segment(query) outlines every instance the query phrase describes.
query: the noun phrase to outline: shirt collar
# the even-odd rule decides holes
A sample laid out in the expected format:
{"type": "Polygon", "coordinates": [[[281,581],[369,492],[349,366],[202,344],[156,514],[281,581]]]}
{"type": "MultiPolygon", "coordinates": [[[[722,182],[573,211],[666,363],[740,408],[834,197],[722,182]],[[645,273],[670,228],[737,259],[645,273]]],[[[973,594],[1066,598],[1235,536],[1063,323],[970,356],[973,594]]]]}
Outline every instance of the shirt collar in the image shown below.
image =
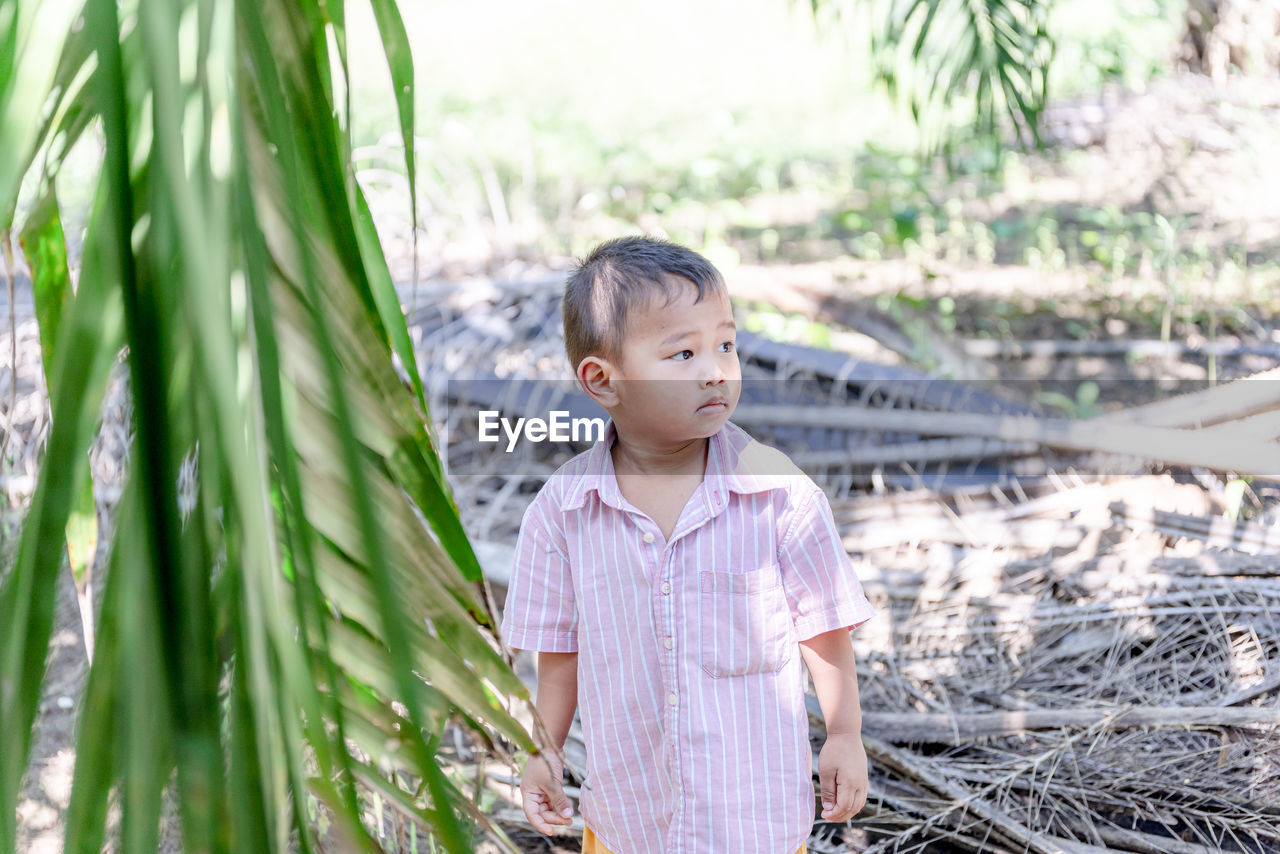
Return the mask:
{"type": "MultiPolygon", "coordinates": [[[[704,480],[710,484],[722,484],[729,491],[745,494],[765,491],[776,488],[786,488],[786,484],[764,472],[751,472],[742,452],[757,444],[743,429],[727,421],[710,439],[704,480]]],[[[618,485],[611,454],[611,447],[617,437],[616,427],[611,417],[607,422],[603,439],[586,452],[586,462],[582,472],[571,485],[562,504],[563,510],[573,510],[581,507],[589,493],[595,491],[602,502],[621,509],[623,500],[618,485]]],[[[748,453],[747,457],[756,459],[759,455],[748,453]]]]}

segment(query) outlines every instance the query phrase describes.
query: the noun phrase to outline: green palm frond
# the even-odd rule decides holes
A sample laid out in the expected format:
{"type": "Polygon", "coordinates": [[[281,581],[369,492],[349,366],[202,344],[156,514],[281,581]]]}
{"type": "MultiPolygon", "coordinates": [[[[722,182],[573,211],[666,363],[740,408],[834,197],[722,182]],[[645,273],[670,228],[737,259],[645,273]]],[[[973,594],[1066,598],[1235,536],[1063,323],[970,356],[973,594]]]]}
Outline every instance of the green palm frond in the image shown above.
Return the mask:
{"type": "MultiPolygon", "coordinates": [[[[47,188],[22,233],[37,290],[53,420],[44,462],[0,606],[0,851],[14,847],[16,808],[52,625],[54,589],[89,479],[85,460],[110,366],[125,346],[136,429],[129,482],[121,499],[78,739],[66,850],[97,852],[107,837],[109,804],[119,802],[121,850],[155,850],[164,793],[173,781],[186,851],[317,851],[321,834],[307,818],[303,798],[315,796],[335,818],[331,833],[345,849],[378,850],[362,822],[356,787],[378,791],[453,851],[469,850],[467,824],[485,819],[438,765],[436,747],[446,721],[464,719],[487,740],[501,735],[526,750],[534,747],[502,700],[529,695],[495,647],[477,565],[443,477],[408,334],[366,202],[353,178],[344,107],[334,102],[331,64],[345,69],[344,9],[330,0],[91,0],[68,3],[0,1],[0,126],[11,155],[0,169],[0,224],[13,222],[20,184],[38,166],[47,188]],[[77,139],[100,128],[106,153],[73,297],[57,208],[56,171],[77,139]],[[184,460],[198,472],[186,493],[178,483],[184,460]],[[422,784],[407,790],[385,775],[389,768],[422,784]]],[[[412,176],[412,61],[398,10],[389,0],[372,0],[392,76],[412,176]]]]}
{"type": "Polygon", "coordinates": [[[811,0],[813,15],[848,20],[867,30],[876,78],[911,109],[928,151],[935,151],[947,142],[959,117],[969,112],[976,129],[991,137],[1000,114],[1007,116],[1022,144],[1040,144],[1040,117],[1046,104],[1049,67],[1055,46],[1047,27],[1049,4],[1041,0],[811,0]]]}

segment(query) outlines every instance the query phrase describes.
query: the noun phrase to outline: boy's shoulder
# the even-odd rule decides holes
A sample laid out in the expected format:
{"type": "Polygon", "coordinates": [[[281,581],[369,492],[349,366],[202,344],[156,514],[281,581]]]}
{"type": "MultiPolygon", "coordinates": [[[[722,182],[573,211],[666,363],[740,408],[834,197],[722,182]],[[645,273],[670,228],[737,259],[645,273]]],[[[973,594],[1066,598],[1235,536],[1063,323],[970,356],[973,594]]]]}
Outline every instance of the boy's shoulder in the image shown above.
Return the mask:
{"type": "Polygon", "coordinates": [[[766,478],[787,478],[799,476],[807,477],[788,455],[779,449],[761,442],[750,436],[738,426],[727,422],[724,428],[736,453],[732,469],[734,473],[743,476],[752,476],[766,478]]]}
{"type": "Polygon", "coordinates": [[[557,507],[563,507],[566,501],[584,479],[588,477],[593,461],[593,455],[597,448],[593,446],[562,463],[546,480],[536,496],[535,501],[548,502],[557,507]]]}
{"type": "Polygon", "coordinates": [[[587,492],[593,489],[603,489],[604,462],[607,457],[610,434],[606,433],[606,437],[563,463],[547,478],[529,506],[530,511],[536,507],[543,514],[554,513],[561,515],[582,506],[587,492]]]}
{"type": "Polygon", "coordinates": [[[806,497],[814,491],[821,491],[820,487],[783,451],[753,438],[737,425],[727,422],[723,429],[728,450],[726,462],[729,474],[740,492],[784,491],[792,501],[806,497]]]}

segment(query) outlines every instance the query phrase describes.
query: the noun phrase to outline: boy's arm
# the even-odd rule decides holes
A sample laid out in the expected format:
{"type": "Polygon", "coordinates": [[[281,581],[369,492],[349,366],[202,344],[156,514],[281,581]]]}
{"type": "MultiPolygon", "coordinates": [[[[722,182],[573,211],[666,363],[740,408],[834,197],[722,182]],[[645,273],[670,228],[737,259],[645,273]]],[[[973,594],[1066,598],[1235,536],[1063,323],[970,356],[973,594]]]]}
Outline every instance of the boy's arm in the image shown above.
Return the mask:
{"type": "Polygon", "coordinates": [[[572,822],[573,806],[564,793],[562,783],[563,767],[561,754],[577,705],[577,669],[578,653],[539,652],[537,658],[538,683],[534,709],[546,727],[545,731],[535,719],[533,741],[541,751],[528,759],[521,774],[521,792],[525,814],[538,832],[551,835],[572,822]]]}
{"type": "Polygon", "coordinates": [[[844,627],[817,635],[800,643],[802,656],[811,675],[827,729],[828,736],[838,734],[851,734],[860,736],[862,724],[855,662],[849,629],[844,627]]]}
{"type": "MultiPolygon", "coordinates": [[[[557,751],[561,750],[567,738],[577,706],[577,675],[578,653],[539,652],[537,656],[537,689],[534,707],[545,723],[552,747],[557,751]]],[[[540,748],[548,747],[541,732],[535,730],[534,739],[540,748]]]]}
{"type": "Polygon", "coordinates": [[[857,814],[865,804],[869,787],[867,760],[861,737],[861,715],[855,661],[848,627],[841,627],[800,642],[802,656],[811,675],[827,728],[827,738],[819,755],[820,790],[823,820],[841,822],[857,814]]]}

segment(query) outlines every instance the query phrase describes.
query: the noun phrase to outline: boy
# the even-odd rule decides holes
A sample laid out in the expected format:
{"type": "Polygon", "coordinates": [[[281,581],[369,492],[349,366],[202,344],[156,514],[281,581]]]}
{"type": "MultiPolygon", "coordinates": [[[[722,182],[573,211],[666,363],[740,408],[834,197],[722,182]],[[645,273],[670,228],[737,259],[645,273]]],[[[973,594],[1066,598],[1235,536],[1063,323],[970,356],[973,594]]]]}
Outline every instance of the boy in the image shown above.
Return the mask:
{"type": "Polygon", "coordinates": [[[867,793],[867,761],[861,741],[857,683],[849,631],[873,613],[842,547],[825,494],[780,452],[755,442],[728,420],[738,401],[741,381],[733,318],[723,278],[707,260],[682,246],[646,238],[623,238],[600,245],[567,281],[563,304],[566,349],[580,386],[610,414],[603,441],[566,463],[546,484],[523,517],[501,631],[510,647],[538,651],[536,706],[554,751],[538,733],[540,751],[526,763],[521,786],[526,816],[542,834],[571,823],[572,807],[561,786],[561,750],[580,698],[588,765],[580,799],[585,824],[583,854],[790,854],[803,851],[813,823],[812,757],[797,646],[812,676],[829,734],[818,759],[824,820],[845,821],[861,809],[867,793]]]}

